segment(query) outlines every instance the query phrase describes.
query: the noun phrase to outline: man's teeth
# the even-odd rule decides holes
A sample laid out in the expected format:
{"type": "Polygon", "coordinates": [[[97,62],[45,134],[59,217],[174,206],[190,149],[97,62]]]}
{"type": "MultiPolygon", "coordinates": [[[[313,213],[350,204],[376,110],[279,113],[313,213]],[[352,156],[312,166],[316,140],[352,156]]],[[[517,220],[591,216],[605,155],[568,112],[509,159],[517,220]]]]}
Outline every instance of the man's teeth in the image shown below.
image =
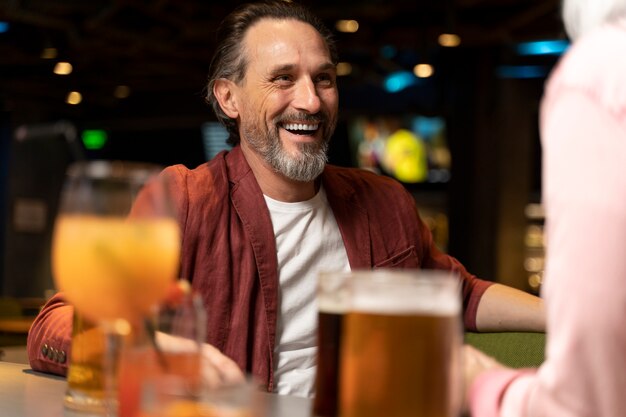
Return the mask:
{"type": "Polygon", "coordinates": [[[318,129],[319,124],[313,124],[315,125],[307,124],[300,124],[292,123],[290,124],[285,124],[284,127],[287,130],[298,130],[309,131],[313,131],[318,129]]]}

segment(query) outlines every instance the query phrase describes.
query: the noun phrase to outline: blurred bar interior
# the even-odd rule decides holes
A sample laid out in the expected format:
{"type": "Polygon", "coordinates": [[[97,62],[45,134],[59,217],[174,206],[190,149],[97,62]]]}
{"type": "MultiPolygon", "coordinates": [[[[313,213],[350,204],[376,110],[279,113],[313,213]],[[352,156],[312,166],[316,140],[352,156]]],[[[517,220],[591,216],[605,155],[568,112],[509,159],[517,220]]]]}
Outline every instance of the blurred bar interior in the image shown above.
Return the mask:
{"type": "MultiPolygon", "coordinates": [[[[398,178],[412,192],[440,247],[458,258],[476,275],[533,292],[539,290],[543,266],[542,213],[540,202],[540,149],[538,133],[538,105],[546,77],[568,44],[558,15],[559,0],[342,0],[304,1],[334,30],[339,48],[340,121],[333,140],[330,158],[334,164],[363,167],[398,178]]],[[[18,142],[15,131],[21,125],[53,124],[64,119],[76,127],[76,138],[89,159],[122,159],[197,166],[225,147],[225,133],[202,98],[218,21],[239,2],[121,0],[0,1],[0,296],[20,300],[25,312],[52,291],[49,249],[51,229],[64,170],[73,157],[65,139],[57,137],[18,142]]]]}

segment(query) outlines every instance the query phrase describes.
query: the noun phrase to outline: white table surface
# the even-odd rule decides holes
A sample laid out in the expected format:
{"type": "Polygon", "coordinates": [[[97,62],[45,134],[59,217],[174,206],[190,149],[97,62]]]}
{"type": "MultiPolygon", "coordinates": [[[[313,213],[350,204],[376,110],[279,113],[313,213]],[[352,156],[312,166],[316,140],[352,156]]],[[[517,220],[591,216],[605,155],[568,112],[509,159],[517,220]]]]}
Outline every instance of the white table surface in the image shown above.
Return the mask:
{"type": "MultiPolygon", "coordinates": [[[[92,417],[87,413],[79,413],[63,409],[63,398],[66,386],[66,380],[61,377],[39,373],[32,371],[28,365],[5,362],[0,362],[0,417],[92,417]]],[[[266,407],[265,417],[311,417],[311,400],[302,398],[267,394],[265,403],[266,407]]]]}

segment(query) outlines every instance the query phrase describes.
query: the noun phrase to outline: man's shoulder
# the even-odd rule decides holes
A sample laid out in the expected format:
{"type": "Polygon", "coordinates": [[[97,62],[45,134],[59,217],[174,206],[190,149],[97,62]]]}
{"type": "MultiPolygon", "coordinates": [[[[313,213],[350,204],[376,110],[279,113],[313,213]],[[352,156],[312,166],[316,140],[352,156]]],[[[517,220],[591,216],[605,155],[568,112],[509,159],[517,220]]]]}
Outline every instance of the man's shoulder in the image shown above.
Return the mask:
{"type": "Polygon", "coordinates": [[[333,186],[345,186],[353,189],[356,191],[360,191],[364,189],[371,189],[381,191],[405,191],[404,187],[399,182],[392,178],[384,175],[379,174],[369,170],[358,168],[344,167],[333,165],[327,165],[325,172],[325,181],[333,186]]]}
{"type": "Polygon", "coordinates": [[[219,194],[223,192],[227,192],[229,188],[229,183],[226,172],[226,165],[223,155],[218,155],[211,160],[192,168],[190,168],[182,164],[171,165],[164,169],[164,174],[174,178],[174,182],[178,188],[185,189],[187,194],[190,199],[194,197],[202,198],[206,193],[215,194],[219,194]]]}
{"type": "Polygon", "coordinates": [[[226,152],[222,152],[210,160],[194,167],[188,167],[182,164],[176,164],[166,167],[164,171],[172,175],[188,178],[195,178],[202,179],[206,177],[214,177],[216,172],[223,171],[225,164],[226,166],[225,159],[226,152]]]}

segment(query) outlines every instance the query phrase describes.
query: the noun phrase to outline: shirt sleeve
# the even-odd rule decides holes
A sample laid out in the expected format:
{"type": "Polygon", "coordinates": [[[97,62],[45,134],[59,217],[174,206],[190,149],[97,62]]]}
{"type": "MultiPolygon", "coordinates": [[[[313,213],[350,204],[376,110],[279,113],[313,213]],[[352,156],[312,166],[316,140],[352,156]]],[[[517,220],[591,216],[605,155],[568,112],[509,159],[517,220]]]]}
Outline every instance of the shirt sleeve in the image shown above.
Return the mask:
{"type": "Polygon", "coordinates": [[[27,351],[31,369],[37,371],[62,375],[66,375],[70,354],[73,307],[65,303],[62,295],[57,294],[46,303],[34,321],[29,331],[27,341],[27,351]]]}
{"type": "Polygon", "coordinates": [[[544,177],[543,194],[546,211],[547,264],[542,292],[547,307],[547,334],[546,360],[534,375],[516,376],[506,382],[498,372],[488,372],[475,381],[470,400],[472,415],[481,417],[622,416],[626,407],[624,389],[626,382],[626,331],[622,321],[626,315],[626,255],[626,176],[623,169],[626,158],[626,122],[623,114],[604,107],[590,91],[563,88],[555,91],[542,106],[542,136],[544,156],[544,177]]]}

